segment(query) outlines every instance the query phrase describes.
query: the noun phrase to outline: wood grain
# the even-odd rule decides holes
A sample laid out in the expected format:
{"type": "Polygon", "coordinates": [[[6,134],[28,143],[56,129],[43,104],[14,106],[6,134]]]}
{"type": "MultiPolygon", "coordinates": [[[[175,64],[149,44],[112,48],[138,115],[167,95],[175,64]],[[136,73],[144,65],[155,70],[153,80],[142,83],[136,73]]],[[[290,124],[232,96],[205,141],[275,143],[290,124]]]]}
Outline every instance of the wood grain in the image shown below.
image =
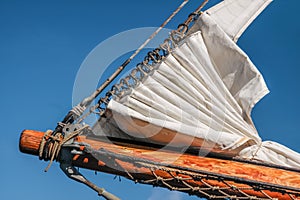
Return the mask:
{"type": "MultiPolygon", "coordinates": [[[[109,141],[104,141],[88,139],[84,136],[79,136],[77,139],[78,141],[90,144],[93,149],[101,149],[118,156],[110,163],[111,155],[95,159],[92,155],[78,156],[74,156],[73,163],[76,166],[98,171],[129,177],[127,172],[131,173],[136,180],[148,178],[153,178],[153,173],[149,168],[137,166],[133,163],[122,160],[117,158],[123,157],[135,159],[136,158],[143,159],[166,165],[182,167],[184,166],[192,171],[204,171],[249,181],[254,181],[293,188],[300,188],[300,173],[296,171],[284,169],[280,169],[248,163],[200,156],[165,150],[129,144],[117,143],[113,143],[109,141]],[[123,169],[121,170],[111,165],[117,165],[123,169]]],[[[39,146],[44,133],[42,132],[30,130],[24,130],[21,135],[19,148],[21,152],[34,155],[38,155],[39,146]]],[[[283,199],[292,199],[286,194],[265,190],[263,191],[274,198],[283,199]]],[[[165,178],[170,178],[170,174],[156,168],[155,173],[165,178]]],[[[224,183],[214,180],[205,180],[214,186],[224,187],[224,183]]],[[[260,191],[248,190],[250,191],[245,190],[246,194],[263,197],[260,191]]],[[[199,187],[203,186],[203,182],[199,181],[191,180],[188,183],[195,187],[199,187]]],[[[239,187],[247,187],[247,184],[231,182],[229,183],[239,187]]],[[[176,174],[179,176],[185,177],[188,175],[182,174],[176,174]]]]}

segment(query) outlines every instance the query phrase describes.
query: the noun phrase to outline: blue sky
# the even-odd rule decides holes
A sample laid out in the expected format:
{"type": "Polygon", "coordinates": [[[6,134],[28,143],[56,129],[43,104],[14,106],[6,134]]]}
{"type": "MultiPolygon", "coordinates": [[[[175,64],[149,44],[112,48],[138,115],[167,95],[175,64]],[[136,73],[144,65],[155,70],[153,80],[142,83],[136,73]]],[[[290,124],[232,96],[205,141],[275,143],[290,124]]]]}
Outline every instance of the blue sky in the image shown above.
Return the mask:
{"type": "MultiPolygon", "coordinates": [[[[20,134],[23,129],[29,129],[42,130],[53,129],[71,107],[73,86],[78,71],[83,61],[98,44],[112,36],[126,30],[143,27],[158,27],[181,2],[177,0],[127,1],[116,0],[106,1],[91,0],[87,1],[71,0],[66,1],[0,0],[0,52],[1,124],[0,143],[1,149],[0,182],[1,188],[0,199],[12,199],[49,200],[54,198],[58,200],[67,199],[100,199],[94,192],[82,185],[70,180],[60,171],[56,162],[47,173],[42,172],[48,163],[40,160],[36,157],[20,153],[18,149],[18,142],[20,134]]],[[[275,0],[247,30],[241,38],[238,44],[250,57],[262,73],[271,92],[254,108],[252,116],[258,130],[263,139],[276,141],[300,152],[299,138],[300,110],[299,104],[300,100],[299,84],[300,66],[300,45],[299,0],[275,0]]],[[[120,183],[114,176],[81,170],[98,185],[125,199],[142,199],[151,200],[158,199],[191,200],[197,198],[182,194],[139,184],[135,184],[122,178],[120,183]]],[[[197,7],[200,1],[192,0],[166,28],[173,29],[185,19],[187,15],[197,7]]],[[[121,63],[120,59],[113,63],[114,67],[121,63]]],[[[103,67],[99,61],[99,70],[103,67]]],[[[218,1],[211,0],[211,4],[218,1]]]]}

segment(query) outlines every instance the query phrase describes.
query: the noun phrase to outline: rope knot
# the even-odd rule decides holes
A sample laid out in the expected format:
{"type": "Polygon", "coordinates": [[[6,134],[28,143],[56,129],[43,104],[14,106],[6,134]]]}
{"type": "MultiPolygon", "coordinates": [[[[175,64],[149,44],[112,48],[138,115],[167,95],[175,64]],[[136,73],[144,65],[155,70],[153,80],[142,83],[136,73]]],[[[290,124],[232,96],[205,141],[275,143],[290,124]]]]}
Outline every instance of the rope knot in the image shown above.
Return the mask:
{"type": "Polygon", "coordinates": [[[48,165],[45,170],[45,172],[47,172],[52,164],[54,160],[57,160],[61,149],[64,144],[68,141],[78,136],[84,129],[88,127],[88,125],[85,125],[80,128],[69,134],[65,137],[64,137],[62,133],[55,133],[54,135],[52,130],[47,130],[44,135],[40,144],[39,151],[39,158],[45,160],[50,160],[49,164],[48,165]]]}

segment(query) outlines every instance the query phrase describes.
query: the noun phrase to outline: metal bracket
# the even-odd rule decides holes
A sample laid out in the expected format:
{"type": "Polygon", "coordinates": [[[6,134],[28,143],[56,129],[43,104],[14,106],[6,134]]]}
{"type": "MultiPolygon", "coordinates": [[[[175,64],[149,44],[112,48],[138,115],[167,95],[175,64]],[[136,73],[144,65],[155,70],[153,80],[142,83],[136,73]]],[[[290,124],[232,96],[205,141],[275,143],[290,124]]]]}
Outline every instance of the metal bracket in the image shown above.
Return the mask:
{"type": "MultiPolygon", "coordinates": [[[[66,124],[62,129],[62,133],[64,136],[65,137],[66,137],[77,130],[81,128],[82,128],[83,125],[79,124],[66,124]]],[[[72,144],[74,140],[75,139],[72,139],[68,141],[64,144],[72,144]]]]}
{"type": "Polygon", "coordinates": [[[98,193],[98,195],[103,197],[107,200],[120,200],[119,198],[112,194],[108,192],[103,188],[100,188],[85,178],[72,164],[72,158],[73,156],[71,152],[72,150],[69,148],[65,147],[61,149],[60,163],[60,167],[65,174],[70,178],[76,181],[84,184],[92,189],[98,193]]]}

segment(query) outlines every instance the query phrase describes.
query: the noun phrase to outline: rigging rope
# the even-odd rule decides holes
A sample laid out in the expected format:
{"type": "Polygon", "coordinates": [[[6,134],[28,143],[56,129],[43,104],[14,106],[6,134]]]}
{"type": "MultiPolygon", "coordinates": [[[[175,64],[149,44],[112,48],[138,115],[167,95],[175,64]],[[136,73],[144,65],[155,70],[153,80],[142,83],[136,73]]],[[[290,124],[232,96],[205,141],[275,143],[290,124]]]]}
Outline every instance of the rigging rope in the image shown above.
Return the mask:
{"type": "MultiPolygon", "coordinates": [[[[42,159],[47,160],[51,159],[49,163],[45,170],[46,173],[55,159],[60,161],[60,167],[68,177],[76,181],[84,184],[97,192],[99,196],[103,197],[107,200],[120,200],[119,198],[104,189],[97,186],[93,183],[87,179],[73,166],[71,161],[73,154],[64,146],[62,146],[79,135],[83,132],[83,130],[89,127],[87,124],[76,130],[64,136],[60,133],[57,133],[54,137],[51,130],[46,131],[44,135],[40,144],[39,151],[39,158],[42,159]]],[[[73,143],[69,147],[73,147],[78,146],[73,143]]]]}
{"type": "MultiPolygon", "coordinates": [[[[100,110],[99,114],[100,118],[105,112],[105,109],[109,102],[111,97],[114,95],[118,96],[120,92],[123,92],[131,86],[133,86],[128,82],[133,82],[133,85],[139,80],[146,74],[148,73],[153,69],[151,65],[159,62],[168,55],[171,50],[174,46],[175,42],[179,42],[186,34],[191,23],[193,21],[200,15],[203,8],[210,0],[204,0],[200,6],[192,13],[188,17],[183,23],[179,25],[177,29],[171,32],[170,38],[166,39],[162,45],[158,48],[154,49],[155,50],[149,52],[142,62],[137,64],[136,66],[126,78],[121,79],[119,83],[112,86],[111,90],[108,91],[103,98],[100,98],[98,102],[95,106],[91,107],[89,111],[78,120],[78,123],[81,123],[86,117],[92,113],[95,113],[96,108],[100,110]],[[100,107],[104,102],[104,108],[100,107]]],[[[182,7],[184,3],[184,1],[171,16],[154,32],[128,60],[134,57],[161,29],[164,26],[168,23],[171,19],[182,7]]],[[[112,76],[120,70],[121,66],[112,76]]],[[[107,81],[111,79],[109,78],[107,81]]]]}
{"type": "MultiPolygon", "coordinates": [[[[93,93],[88,97],[84,99],[77,105],[72,108],[62,121],[57,126],[54,131],[46,131],[39,148],[39,155],[40,159],[51,160],[45,170],[47,172],[54,160],[59,160],[62,158],[58,158],[63,145],[67,142],[80,134],[89,125],[86,125],[68,134],[63,131],[63,127],[68,124],[72,124],[76,120],[78,119],[77,123],[81,122],[83,118],[77,119],[85,112],[86,108],[90,106],[91,102],[118,76],[137,54],[159,33],[183,7],[187,4],[189,0],[184,0],[181,4],[163,23],[155,32],[151,34],[149,38],[124,62],[100,87],[93,93]]],[[[114,197],[114,196],[100,188],[98,188],[93,184],[87,180],[79,173],[78,173],[72,165],[69,166],[70,163],[66,163],[68,164],[64,171],[69,177],[74,179],[85,184],[94,189],[101,195],[108,199],[118,199],[114,197]],[[73,169],[73,173],[69,173],[68,169],[71,167],[73,169]],[[79,178],[77,177],[79,174],[79,178]]],[[[206,4],[209,0],[205,0],[188,18],[184,23],[178,26],[177,33],[186,33],[188,29],[188,26],[193,19],[194,19],[196,15],[199,15],[200,11],[206,4]]],[[[149,53],[147,57],[148,61],[157,61],[162,58],[159,53],[162,49],[158,48],[149,53]]],[[[101,98],[99,102],[105,103],[107,104],[109,100],[109,97],[113,95],[115,91],[107,91],[105,99],[101,98]]],[[[91,107],[90,113],[100,105],[99,103],[95,106],[91,107]]],[[[60,164],[64,167],[63,163],[60,164]]],[[[129,171],[127,175],[130,175],[129,171]]]]}
{"type": "Polygon", "coordinates": [[[63,145],[67,142],[80,134],[85,128],[89,127],[88,125],[84,125],[84,126],[71,133],[66,137],[64,138],[62,134],[61,133],[57,133],[54,137],[52,134],[52,131],[50,130],[46,131],[42,140],[40,144],[39,151],[39,158],[42,159],[46,160],[50,160],[49,164],[48,165],[45,170],[45,172],[47,172],[52,164],[54,160],[56,160],[59,155],[62,145],[63,145]],[[51,141],[49,142],[47,144],[47,141],[51,141]]]}
{"type": "Polygon", "coordinates": [[[90,96],[85,98],[82,102],[75,106],[67,115],[63,121],[64,124],[66,120],[67,121],[70,121],[72,123],[75,119],[68,120],[70,119],[68,118],[74,118],[74,114],[77,117],[81,116],[85,110],[98,95],[116,78],[125,68],[138,53],[156,36],[171,20],[188,2],[190,0],[184,0],[180,5],[163,23],[139,48],[113,73],[102,85],[93,92],[90,96]]]}
{"type": "Polygon", "coordinates": [[[180,6],[170,15],[156,31],[152,33],[152,34],[138,49],[130,56],[129,60],[132,60],[146,45],[161,31],[170,21],[184,6],[184,5],[188,3],[189,0],[184,0],[180,6]]]}
{"type": "MultiPolygon", "coordinates": [[[[162,166],[161,164],[141,161],[137,161],[133,162],[138,166],[150,169],[153,177],[147,179],[135,178],[135,174],[124,169],[130,179],[139,182],[163,186],[173,190],[186,191],[191,194],[196,193],[196,195],[209,198],[252,199],[274,199],[263,190],[275,191],[279,193],[286,194],[292,199],[295,199],[299,197],[299,191],[292,188],[282,188],[271,185],[264,186],[257,182],[249,183],[241,183],[241,180],[233,180],[227,177],[223,177],[219,175],[205,172],[195,172],[186,170],[171,166],[162,166]],[[245,192],[251,190],[260,192],[260,197],[252,196],[245,192]],[[168,177],[160,175],[162,174],[157,171],[167,172],[168,177]],[[193,184],[193,181],[201,183],[203,189],[197,185],[193,184]],[[210,181],[217,181],[222,186],[217,186],[210,181]],[[233,182],[236,182],[242,186],[238,187],[233,182]],[[177,186],[181,183],[181,187],[177,186]]],[[[40,146],[39,155],[41,159],[50,159],[50,162],[45,171],[47,171],[51,165],[54,159],[57,159],[62,145],[80,134],[82,130],[89,126],[84,126],[68,135],[64,135],[60,132],[54,135],[52,131],[47,131],[44,136],[40,146]]],[[[93,99],[97,97],[102,91],[124,68],[146,45],[179,11],[189,0],[185,0],[172,14],[141,46],[137,49],[135,53],[120,66],[120,72],[116,71],[101,87],[97,89],[93,95],[89,97],[88,101],[83,101],[82,105],[74,107],[72,110],[75,115],[80,116],[93,99]]],[[[205,0],[195,12],[191,14],[187,20],[176,29],[184,33],[188,31],[188,25],[209,0],[205,0]]],[[[161,57],[159,54],[160,49],[156,49],[149,53],[147,58],[153,62],[159,61],[161,57]]],[[[105,196],[105,191],[101,188],[96,190],[99,191],[99,195],[105,196]]],[[[88,181],[86,184],[93,188],[95,186],[88,181]]],[[[107,98],[101,102],[107,103],[109,99],[107,98]]],[[[109,91],[107,94],[112,95],[114,91],[109,91]]],[[[64,126],[65,121],[59,126],[64,126]]],[[[108,152],[105,151],[106,157],[108,152]]]]}

